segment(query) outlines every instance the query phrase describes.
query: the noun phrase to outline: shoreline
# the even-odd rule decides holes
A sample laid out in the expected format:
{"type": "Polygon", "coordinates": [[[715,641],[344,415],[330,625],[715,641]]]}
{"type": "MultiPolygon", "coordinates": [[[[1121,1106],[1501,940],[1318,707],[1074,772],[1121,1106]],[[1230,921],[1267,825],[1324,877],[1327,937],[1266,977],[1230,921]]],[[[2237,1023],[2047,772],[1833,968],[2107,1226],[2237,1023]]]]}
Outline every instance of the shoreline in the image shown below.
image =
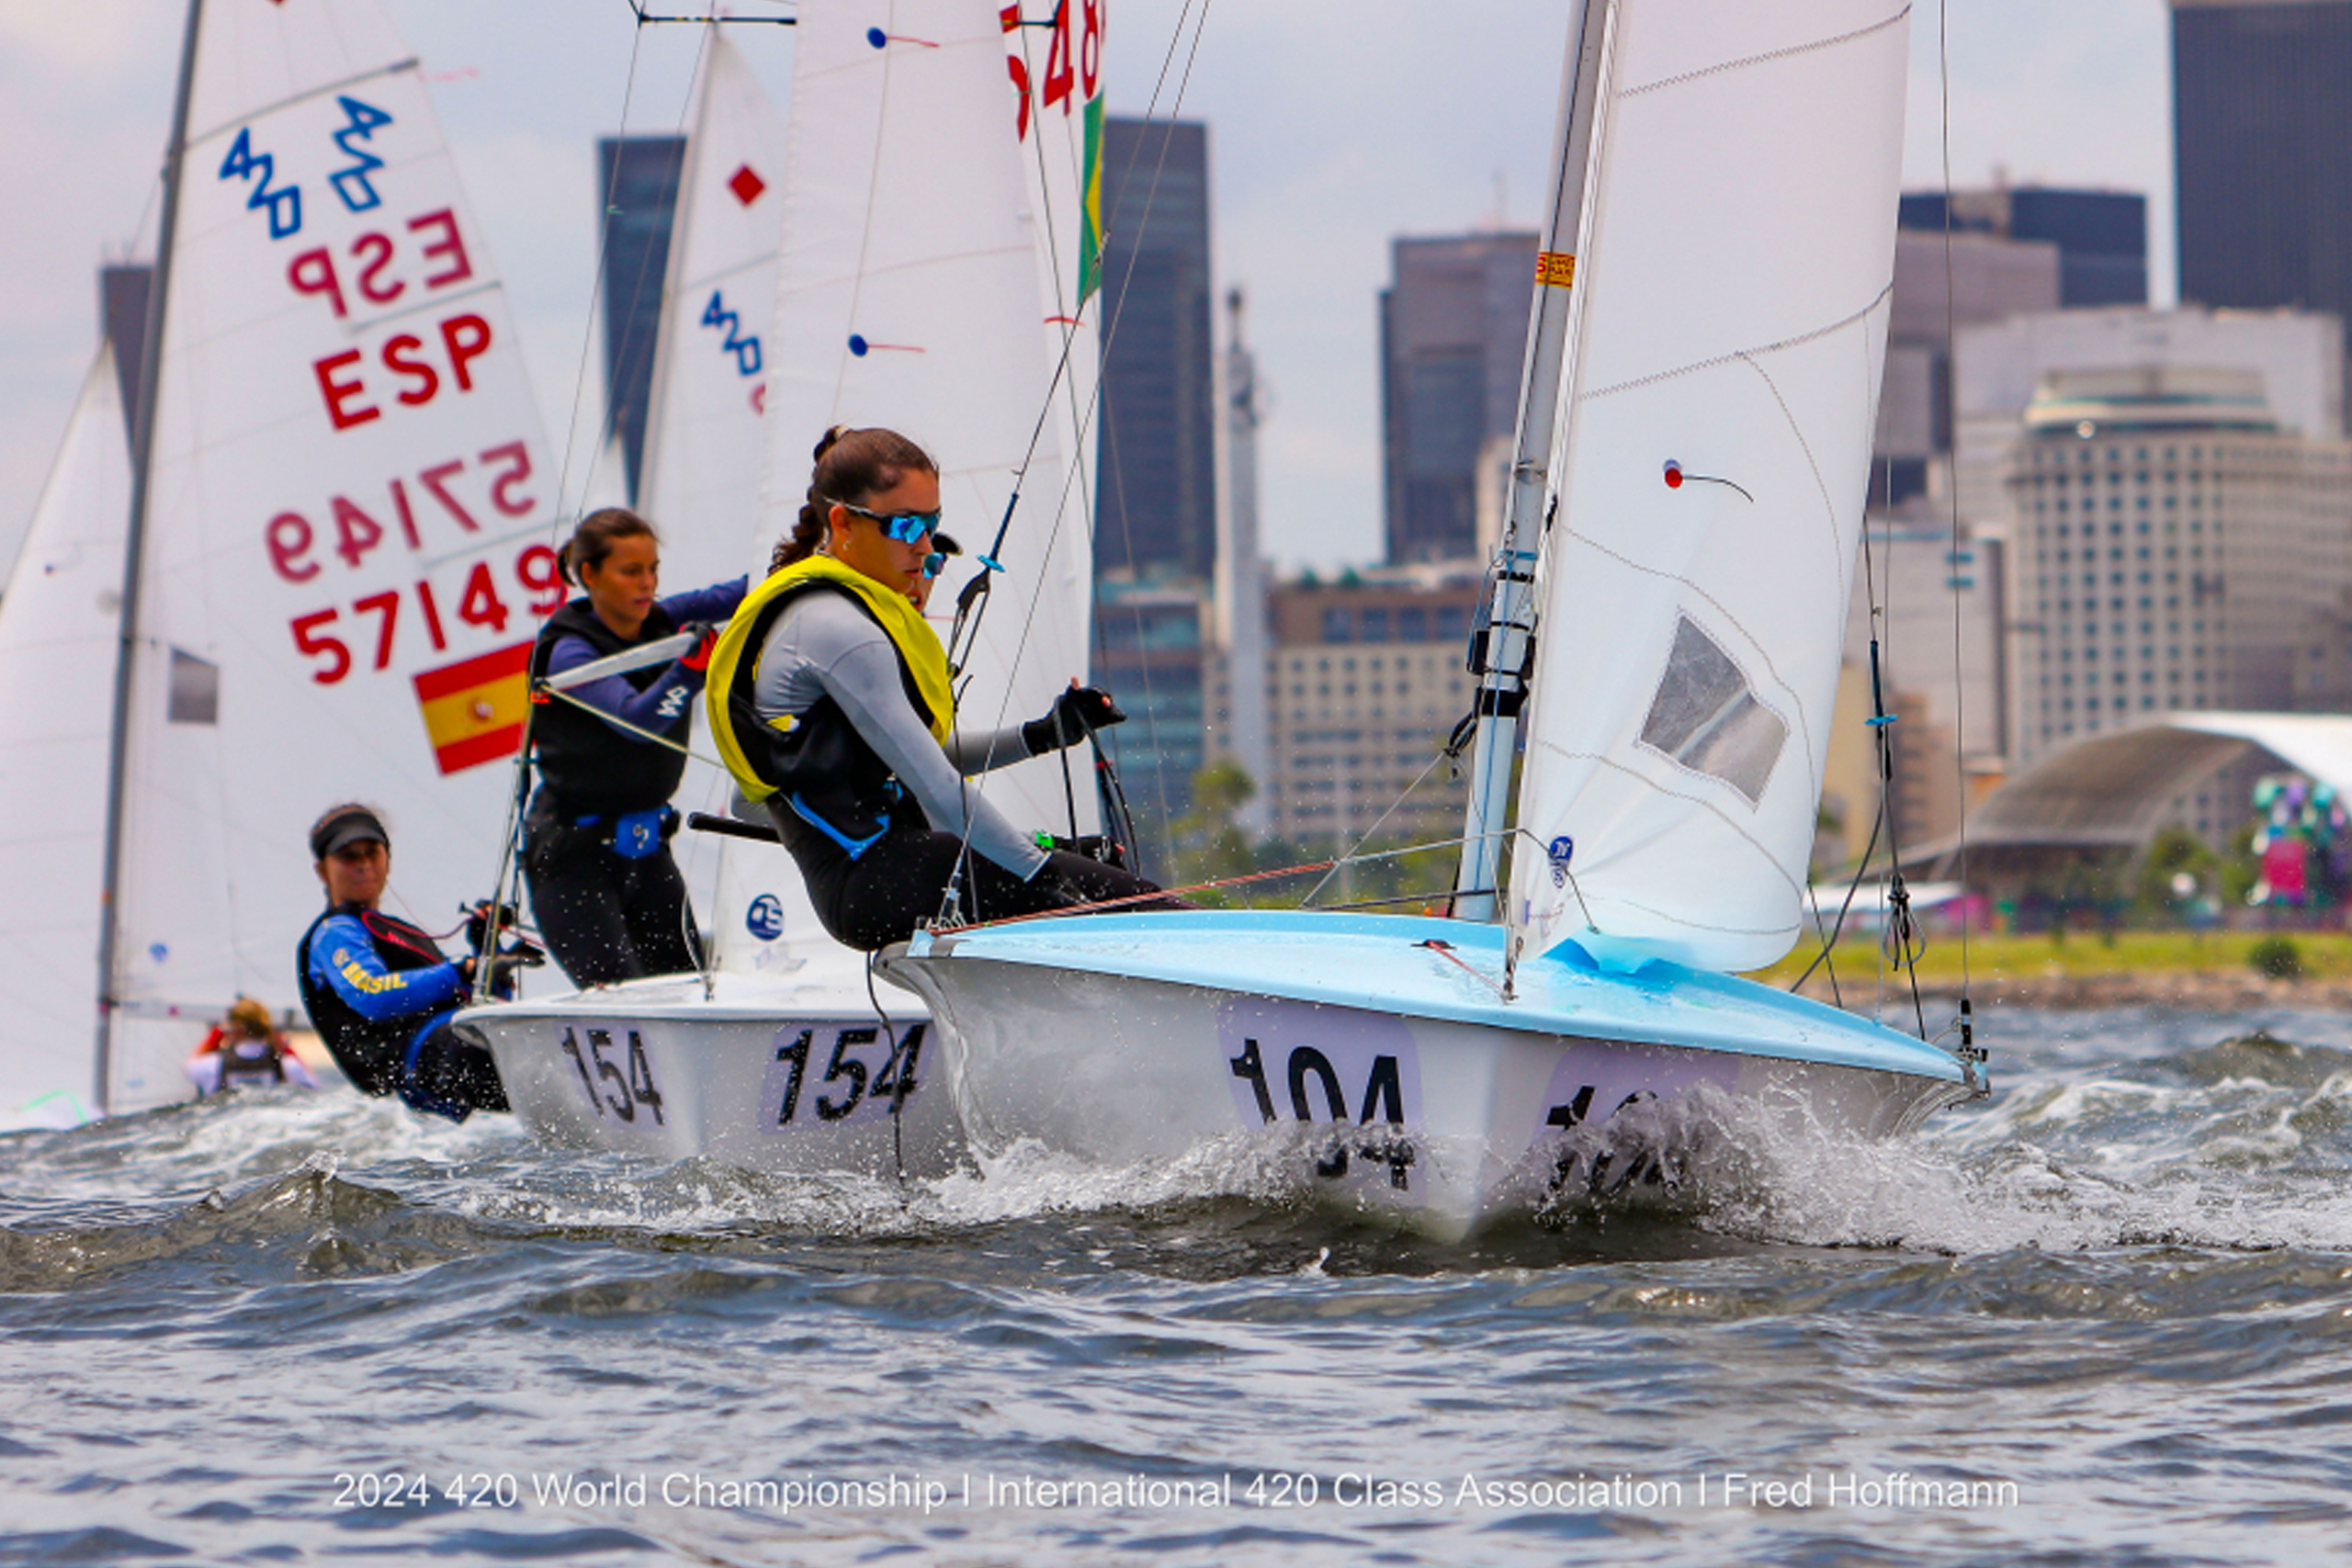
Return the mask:
{"type": "MultiPolygon", "coordinates": [[[[2203,1011],[2352,1009],[2352,978],[2273,979],[2253,972],[2116,970],[2027,975],[1988,971],[1973,980],[1971,989],[1979,1018],[1996,1007],[2026,1007],[2052,1010],[2089,1010],[2152,1007],[2203,1011]]],[[[1931,1006],[1955,1007],[1961,992],[1957,976],[1922,976],[1919,994],[1931,1006]]],[[[1832,1004],[1831,987],[1818,974],[1798,992],[1811,999],[1832,1004]]],[[[1865,987],[1849,984],[1844,988],[1859,996],[1865,987]]],[[[1864,985],[1875,994],[1875,976],[1864,985]]]]}

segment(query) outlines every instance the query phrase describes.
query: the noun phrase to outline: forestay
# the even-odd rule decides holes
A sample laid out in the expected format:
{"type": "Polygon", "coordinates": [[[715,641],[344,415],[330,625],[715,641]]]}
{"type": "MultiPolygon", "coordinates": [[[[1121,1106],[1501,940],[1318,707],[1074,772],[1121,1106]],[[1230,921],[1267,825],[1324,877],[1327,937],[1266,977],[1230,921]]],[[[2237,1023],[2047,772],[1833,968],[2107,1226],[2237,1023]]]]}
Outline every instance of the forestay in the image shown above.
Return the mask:
{"type": "Polygon", "coordinates": [[[0,689],[11,694],[0,716],[0,884],[10,891],[0,910],[0,1125],[1,1129],[26,1121],[71,1125],[93,1107],[93,1019],[105,826],[105,778],[131,466],[117,370],[110,349],[102,346],[85,383],[0,604],[0,689]]]}
{"type": "Polygon", "coordinates": [[[1581,294],[1551,470],[1558,505],[1539,564],[1540,622],[1509,914],[1521,953],[1575,940],[1610,963],[1645,952],[1722,971],[1768,964],[1795,941],[1859,535],[1887,324],[1910,6],[1898,0],[1619,0],[1610,39],[1575,288],[1581,294]]]}
{"type": "Polygon", "coordinates": [[[214,0],[203,15],[167,292],[121,825],[113,1110],[152,1100],[205,1021],[243,991],[282,1008],[293,1000],[295,942],[322,902],[302,835],[322,807],[355,796],[381,806],[396,837],[391,904],[429,928],[453,926],[458,903],[486,892],[511,776],[525,706],[524,669],[536,619],[563,598],[547,538],[557,483],[497,276],[430,111],[418,68],[370,0],[214,0]]]}

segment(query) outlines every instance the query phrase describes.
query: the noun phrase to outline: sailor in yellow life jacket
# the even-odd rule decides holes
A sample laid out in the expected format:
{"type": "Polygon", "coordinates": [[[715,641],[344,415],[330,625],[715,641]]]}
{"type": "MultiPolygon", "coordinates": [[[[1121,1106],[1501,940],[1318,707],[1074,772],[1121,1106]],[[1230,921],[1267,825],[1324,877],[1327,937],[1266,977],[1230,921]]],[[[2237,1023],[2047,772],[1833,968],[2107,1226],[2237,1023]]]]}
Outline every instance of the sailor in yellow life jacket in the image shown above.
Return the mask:
{"type": "Polygon", "coordinates": [[[707,695],[713,738],[742,792],[765,807],[805,877],[820,919],[835,940],[867,952],[904,939],[936,914],[967,835],[971,855],[961,895],[966,918],[983,920],[1159,892],[1157,886],[1085,855],[1046,850],[963,783],[966,776],[1046,753],[1125,719],[1106,692],[1072,686],[1043,718],[985,735],[957,733],[946,653],[918,607],[940,515],[937,466],[915,444],[889,430],[834,428],[818,446],[808,499],[792,535],[777,546],[771,575],[748,594],[714,649],[707,695]]]}

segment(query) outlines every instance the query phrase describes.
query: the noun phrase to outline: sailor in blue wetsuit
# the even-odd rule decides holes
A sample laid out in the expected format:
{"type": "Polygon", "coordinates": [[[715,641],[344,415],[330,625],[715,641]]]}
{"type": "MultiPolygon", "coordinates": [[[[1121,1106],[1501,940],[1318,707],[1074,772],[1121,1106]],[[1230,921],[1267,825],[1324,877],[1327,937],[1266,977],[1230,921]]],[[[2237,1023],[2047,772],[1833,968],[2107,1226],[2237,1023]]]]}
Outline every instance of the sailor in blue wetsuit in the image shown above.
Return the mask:
{"type": "Polygon", "coordinates": [[[579,686],[538,707],[532,725],[541,786],[525,819],[524,863],[539,933],[568,976],[582,987],[699,967],[685,885],[667,847],[679,818],[670,803],[684,775],[693,716],[718,623],[729,619],[745,594],[745,580],[658,599],[659,544],[652,526],[628,511],[608,507],[583,519],[560,558],[565,577],[586,590],[546,622],[531,657],[534,678],[555,674],[686,630],[700,633],[699,641],[680,659],[579,686]]]}
{"type": "Polygon", "coordinates": [[[311,848],[329,906],[300,939],[297,974],[306,1010],[330,1054],[352,1084],[371,1096],[396,1094],[416,1110],[463,1121],[474,1110],[506,1111],[509,1105],[493,1060],[487,1052],[458,1038],[448,1020],[467,1000],[474,959],[451,964],[425,931],[378,909],[390,873],[389,835],[374,811],[352,803],[330,809],[311,829],[311,848]]]}

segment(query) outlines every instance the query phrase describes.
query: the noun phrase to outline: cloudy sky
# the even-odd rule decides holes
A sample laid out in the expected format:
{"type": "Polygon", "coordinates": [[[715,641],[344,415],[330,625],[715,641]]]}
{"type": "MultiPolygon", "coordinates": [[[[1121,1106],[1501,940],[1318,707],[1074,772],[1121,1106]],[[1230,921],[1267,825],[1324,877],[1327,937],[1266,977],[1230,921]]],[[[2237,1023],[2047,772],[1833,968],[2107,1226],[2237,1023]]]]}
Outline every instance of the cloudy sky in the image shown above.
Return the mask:
{"type": "MultiPolygon", "coordinates": [[[[1182,109],[1210,125],[1216,255],[1221,281],[1250,291],[1251,335],[1275,400],[1261,457],[1268,546],[1287,564],[1325,568],[1377,558],[1381,507],[1375,312],[1392,235],[1456,231],[1495,220],[1532,227],[1555,106],[1566,0],[1210,0],[1182,109]]],[[[96,268],[153,244],[154,195],[186,0],[0,0],[0,560],[13,558],[96,339],[96,268]]],[[[695,47],[692,28],[635,28],[627,0],[379,0],[424,62],[438,110],[513,299],[550,434],[560,442],[574,402],[597,402],[590,311],[595,257],[594,141],[600,134],[678,129],[695,47]]],[[[1905,179],[1913,188],[1940,186],[1946,101],[1954,183],[1981,184],[1992,177],[2140,190],[2151,197],[2152,261],[2159,300],[2173,293],[2167,11],[2160,0],[1917,0],[1905,179]],[[1949,95],[1938,65],[1939,24],[1950,29],[1949,95]]],[[[1183,12],[1197,21],[1204,0],[1114,0],[1107,64],[1114,113],[1141,114],[1183,12]]],[[[735,36],[782,99],[789,79],[792,28],[745,26],[735,36]]],[[[736,0],[739,14],[779,9],[775,0],[736,0]]],[[[1167,113],[1184,62],[1181,51],[1159,106],[1167,113]]]]}

